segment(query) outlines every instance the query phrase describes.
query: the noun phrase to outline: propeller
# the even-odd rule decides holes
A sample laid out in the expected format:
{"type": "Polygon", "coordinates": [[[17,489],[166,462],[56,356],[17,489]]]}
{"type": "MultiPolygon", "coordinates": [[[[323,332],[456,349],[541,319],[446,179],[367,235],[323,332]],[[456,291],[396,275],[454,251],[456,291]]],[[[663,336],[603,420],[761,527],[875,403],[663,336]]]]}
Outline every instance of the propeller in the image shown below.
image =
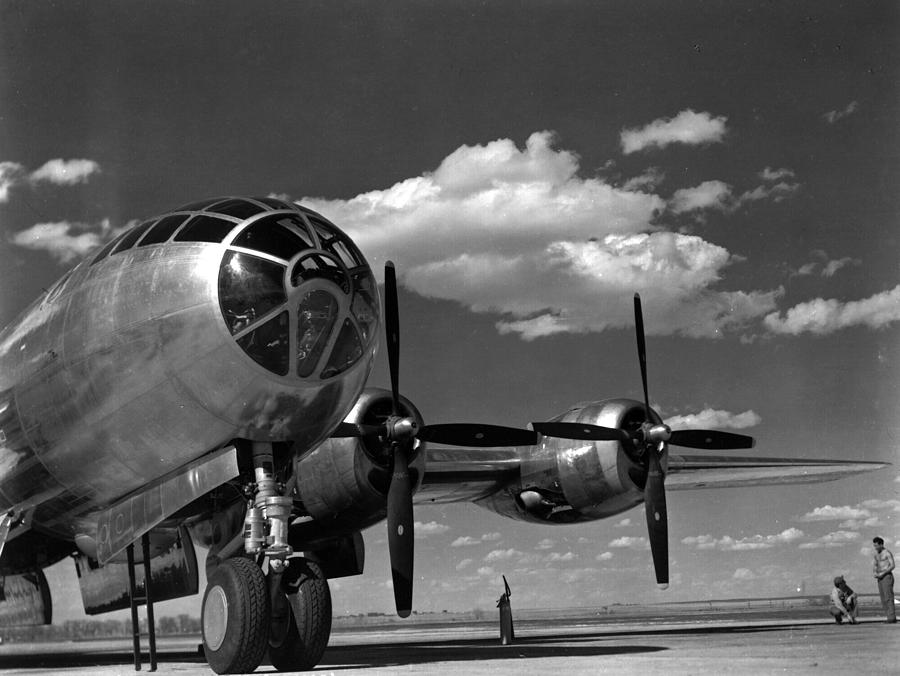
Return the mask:
{"type": "Polygon", "coordinates": [[[413,487],[409,472],[409,463],[415,450],[417,440],[473,447],[504,447],[538,444],[540,435],[532,430],[484,424],[458,423],[419,426],[415,418],[404,415],[400,402],[399,385],[400,344],[398,298],[395,266],[390,260],[385,264],[384,305],[385,326],[391,388],[391,413],[382,424],[341,423],[333,433],[332,437],[359,437],[378,438],[390,457],[392,468],[386,503],[389,552],[391,564],[396,609],[399,617],[408,617],[412,609],[413,567],[414,562],[413,487]]]}
{"type": "Polygon", "coordinates": [[[665,475],[658,455],[663,449],[663,443],[692,448],[724,450],[753,448],[755,440],[748,436],[711,430],[685,430],[673,431],[667,425],[651,421],[648,389],[645,333],[640,295],[636,293],[634,297],[634,311],[638,358],[640,364],[645,418],[631,439],[637,451],[638,460],[645,466],[646,476],[643,488],[646,520],[657,584],[663,589],[667,587],[669,582],[667,513],[665,489],[665,475]]]}

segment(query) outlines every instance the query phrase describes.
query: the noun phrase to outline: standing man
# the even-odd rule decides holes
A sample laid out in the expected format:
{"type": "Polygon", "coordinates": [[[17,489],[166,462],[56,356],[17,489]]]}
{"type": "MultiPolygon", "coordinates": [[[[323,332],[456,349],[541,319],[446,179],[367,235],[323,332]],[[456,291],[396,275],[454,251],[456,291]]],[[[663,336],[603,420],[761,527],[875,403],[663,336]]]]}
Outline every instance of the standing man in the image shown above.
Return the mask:
{"type": "Polygon", "coordinates": [[[873,539],[874,550],[875,548],[873,571],[878,584],[879,592],[887,623],[896,623],[896,618],[894,605],[893,580],[892,572],[895,566],[894,559],[892,553],[884,547],[884,540],[876,535],[873,539]]]}

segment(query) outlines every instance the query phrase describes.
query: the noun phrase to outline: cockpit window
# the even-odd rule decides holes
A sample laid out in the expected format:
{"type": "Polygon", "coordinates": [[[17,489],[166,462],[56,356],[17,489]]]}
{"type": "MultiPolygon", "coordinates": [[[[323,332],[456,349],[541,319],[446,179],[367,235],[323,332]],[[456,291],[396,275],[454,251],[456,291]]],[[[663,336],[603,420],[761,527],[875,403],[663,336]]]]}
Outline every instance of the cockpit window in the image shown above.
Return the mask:
{"type": "Polygon", "coordinates": [[[141,247],[150,244],[159,244],[166,241],[178,228],[183,223],[187,220],[189,214],[174,214],[159,220],[140,242],[137,246],[141,247]]]}
{"type": "Polygon", "coordinates": [[[121,239],[119,243],[112,252],[114,254],[130,248],[156,221],[154,220],[150,220],[139,225],[133,228],[121,239]]]}
{"type": "Polygon", "coordinates": [[[182,241],[220,243],[235,226],[234,222],[206,215],[194,216],[179,232],[173,241],[182,241]]]}
{"type": "Polygon", "coordinates": [[[284,266],[267,260],[239,252],[228,251],[220,269],[219,288],[220,305],[229,330],[233,336],[261,319],[269,312],[286,302],[287,298],[284,289],[284,266]]]}
{"type": "Polygon", "coordinates": [[[362,258],[351,243],[343,237],[336,231],[330,228],[314,218],[309,218],[320,240],[322,248],[336,255],[349,270],[361,265],[362,258]]]}
{"type": "Polygon", "coordinates": [[[232,199],[217,204],[207,209],[207,211],[230,216],[244,220],[260,212],[265,210],[263,206],[241,199],[232,199]]]}
{"type": "Polygon", "coordinates": [[[105,245],[97,255],[92,262],[91,265],[95,264],[106,257],[109,253],[119,242],[124,236],[124,234],[115,238],[105,245]]]}
{"type": "Polygon", "coordinates": [[[233,246],[257,250],[288,261],[301,251],[314,248],[313,241],[304,222],[299,215],[283,214],[275,214],[260,219],[238,235],[232,243],[233,246]]]}

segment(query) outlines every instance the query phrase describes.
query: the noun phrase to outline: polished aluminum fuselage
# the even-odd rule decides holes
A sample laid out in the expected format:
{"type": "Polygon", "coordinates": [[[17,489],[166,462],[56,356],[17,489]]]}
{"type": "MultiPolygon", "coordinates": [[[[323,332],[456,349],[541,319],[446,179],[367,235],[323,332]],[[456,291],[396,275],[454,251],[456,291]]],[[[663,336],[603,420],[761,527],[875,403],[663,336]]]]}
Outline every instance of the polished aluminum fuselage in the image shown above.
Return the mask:
{"type": "Polygon", "coordinates": [[[363,387],[372,363],[373,345],[366,346],[365,356],[338,377],[323,382],[283,378],[257,365],[238,346],[225,325],[219,305],[217,282],[225,245],[175,241],[166,245],[132,249],[92,265],[84,261],[0,334],[0,511],[35,507],[34,523],[63,537],[72,537],[78,516],[105,505],[235,438],[292,442],[300,454],[324,440],[352,406],[363,387]]]}

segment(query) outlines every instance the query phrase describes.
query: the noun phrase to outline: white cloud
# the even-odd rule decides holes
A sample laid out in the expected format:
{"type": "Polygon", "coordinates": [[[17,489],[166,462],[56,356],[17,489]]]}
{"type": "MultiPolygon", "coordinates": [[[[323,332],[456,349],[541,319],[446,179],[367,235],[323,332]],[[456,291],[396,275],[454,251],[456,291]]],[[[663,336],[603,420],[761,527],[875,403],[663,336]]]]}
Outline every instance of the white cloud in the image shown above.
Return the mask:
{"type": "Polygon", "coordinates": [[[877,510],[889,510],[895,512],[900,512],[900,499],[891,499],[887,500],[877,499],[870,499],[860,502],[860,504],[863,508],[877,510]]]}
{"type": "Polygon", "coordinates": [[[621,520],[615,524],[614,523],[614,527],[618,528],[627,527],[632,525],[632,521],[630,518],[626,517],[621,520]]]}
{"type": "Polygon", "coordinates": [[[843,110],[834,110],[826,112],[823,116],[829,124],[833,124],[839,120],[852,114],[858,109],[858,102],[854,100],[847,105],[843,110]]]}
{"type": "Polygon", "coordinates": [[[402,284],[420,295],[459,302],[475,311],[499,314],[498,330],[531,339],[561,332],[585,332],[632,326],[632,293],[643,292],[647,333],[716,337],[726,330],[739,329],[773,311],[779,291],[726,291],[712,290],[735,259],[726,249],[697,237],[663,231],[653,220],[666,204],[659,196],[619,189],[596,178],[579,178],[576,154],[554,148],[550,131],[531,134],[524,150],[504,138],[481,146],[463,146],[449,155],[434,172],[402,181],[387,189],[361,194],[349,200],[302,199],[305,204],[329,217],[353,238],[377,270],[388,257],[395,261],[402,284]]]}
{"type": "Polygon", "coordinates": [[[832,548],[845,546],[854,542],[860,538],[859,532],[841,530],[827,534],[811,542],[799,544],[799,549],[809,549],[832,548]]]}
{"type": "Polygon", "coordinates": [[[434,521],[426,523],[416,522],[414,524],[414,531],[416,539],[422,539],[432,535],[442,534],[450,530],[450,527],[444,524],[440,524],[434,521]]]}
{"type": "Polygon", "coordinates": [[[759,577],[749,569],[745,568],[737,568],[732,576],[733,579],[746,580],[751,580],[756,579],[759,577]]]}
{"type": "Polygon", "coordinates": [[[86,182],[91,175],[100,171],[100,167],[98,163],[92,160],[84,159],[73,159],[69,160],[59,159],[52,159],[30,174],[29,178],[33,182],[47,182],[59,185],[71,185],[86,182]]]}
{"type": "Polygon", "coordinates": [[[546,563],[559,562],[566,562],[574,560],[576,557],[573,552],[569,551],[564,554],[562,554],[555,552],[548,554],[544,559],[546,563]]]}
{"type": "Polygon", "coordinates": [[[102,240],[102,236],[96,232],[90,231],[90,226],[78,223],[63,222],[39,223],[25,230],[14,234],[10,241],[14,244],[31,250],[45,251],[61,263],[65,264],[83,256],[97,247],[102,240]]]}
{"type": "Polygon", "coordinates": [[[760,424],[762,418],[752,410],[737,414],[727,411],[707,408],[699,413],[673,416],[666,419],[665,423],[673,428],[698,429],[746,429],[760,424]]]}
{"type": "Polygon", "coordinates": [[[736,539],[727,535],[717,539],[709,535],[693,536],[682,539],[683,544],[693,545],[700,549],[717,549],[723,551],[740,551],[769,549],[778,545],[791,543],[803,537],[803,531],[795,528],[789,528],[777,534],[771,535],[764,535],[758,534],[748,537],[736,539]]]}
{"type": "Polygon", "coordinates": [[[795,173],[792,169],[784,168],[774,169],[767,166],[757,176],[766,181],[779,181],[782,179],[791,179],[795,177],[795,173]]]}
{"type": "Polygon", "coordinates": [[[780,182],[775,184],[758,186],[752,190],[742,193],[736,200],[731,209],[736,209],[746,203],[770,199],[776,203],[780,202],[796,193],[800,188],[800,184],[796,183],[780,182]]]}
{"type": "Polygon", "coordinates": [[[649,167],[640,175],[630,178],[622,185],[622,189],[628,191],[638,191],[651,192],[657,188],[665,179],[665,174],[659,167],[649,167]]]}
{"type": "Polygon", "coordinates": [[[461,571],[473,563],[473,559],[469,558],[465,558],[458,563],[455,567],[457,571],[461,571]]]}
{"type": "Polygon", "coordinates": [[[669,119],[660,118],[639,129],[625,129],[621,132],[620,139],[623,153],[628,154],[652,147],[663,148],[675,142],[689,145],[700,145],[721,142],[725,135],[727,117],[714,117],[708,112],[697,113],[689,109],[681,112],[673,118],[669,119]]]}
{"type": "Polygon", "coordinates": [[[20,181],[24,175],[24,167],[19,163],[5,161],[0,163],[0,203],[4,203],[8,202],[10,189],[20,181]]]}
{"type": "Polygon", "coordinates": [[[450,546],[452,547],[471,546],[480,544],[482,540],[467,536],[460,536],[453,541],[450,546]]]}
{"type": "Polygon", "coordinates": [[[822,250],[815,250],[810,253],[815,260],[804,264],[793,274],[797,276],[805,276],[813,274],[819,268],[821,276],[828,278],[832,277],[840,270],[848,266],[858,266],[862,264],[861,260],[856,258],[846,257],[838,259],[829,259],[828,254],[822,250]]]}
{"type": "Polygon", "coordinates": [[[482,542],[490,542],[497,541],[502,539],[502,534],[498,532],[487,533],[482,535],[481,538],[482,542]]]}
{"type": "Polygon", "coordinates": [[[798,335],[806,332],[821,335],[826,335],[845,328],[856,326],[867,326],[871,328],[879,328],[896,321],[900,320],[900,284],[892,289],[858,301],[842,302],[835,299],[826,300],[819,298],[797,305],[783,313],[774,312],[764,317],[764,324],[772,333],[798,335]]]}
{"type": "Polygon", "coordinates": [[[723,182],[716,180],[710,180],[702,183],[696,187],[677,190],[673,195],[669,203],[670,210],[676,214],[705,209],[716,209],[724,211],[729,208],[729,203],[732,197],[732,187],[723,182]]]}
{"type": "Polygon", "coordinates": [[[504,561],[523,556],[523,552],[512,548],[504,550],[493,550],[486,555],[483,559],[484,561],[489,563],[499,561],[504,561]]]}
{"type": "Polygon", "coordinates": [[[551,549],[556,545],[555,541],[547,538],[540,541],[534,548],[538,550],[544,550],[551,549]]]}
{"type": "Polygon", "coordinates": [[[800,517],[799,520],[806,522],[851,519],[865,519],[872,515],[868,510],[850,506],[836,506],[826,505],[821,507],[817,507],[800,517]]]}
{"type": "Polygon", "coordinates": [[[605,561],[613,559],[613,553],[607,551],[596,555],[595,559],[598,561],[605,561]]]}
{"type": "Polygon", "coordinates": [[[644,549],[649,548],[649,543],[646,537],[640,536],[636,537],[630,536],[625,536],[614,539],[607,545],[612,548],[621,548],[644,549]]]}

